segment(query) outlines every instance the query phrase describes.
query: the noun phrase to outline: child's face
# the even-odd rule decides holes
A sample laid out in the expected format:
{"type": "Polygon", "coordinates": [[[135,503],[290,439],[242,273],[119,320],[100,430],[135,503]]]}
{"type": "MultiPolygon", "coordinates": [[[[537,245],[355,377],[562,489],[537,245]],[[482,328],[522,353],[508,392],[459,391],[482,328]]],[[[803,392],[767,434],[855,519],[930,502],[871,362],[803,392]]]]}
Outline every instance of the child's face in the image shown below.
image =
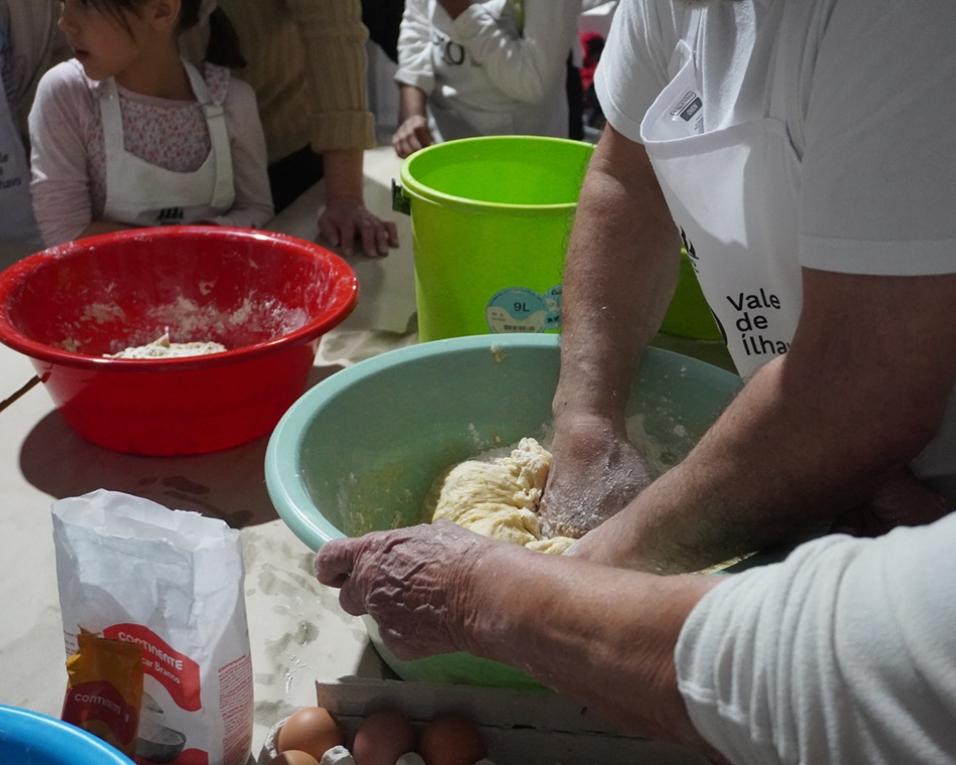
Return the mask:
{"type": "Polygon", "coordinates": [[[73,49],[87,76],[94,80],[101,80],[121,73],[140,57],[144,43],[151,31],[144,12],[139,14],[124,10],[120,11],[122,19],[96,7],[88,0],[61,0],[61,14],[59,25],[73,49]]]}

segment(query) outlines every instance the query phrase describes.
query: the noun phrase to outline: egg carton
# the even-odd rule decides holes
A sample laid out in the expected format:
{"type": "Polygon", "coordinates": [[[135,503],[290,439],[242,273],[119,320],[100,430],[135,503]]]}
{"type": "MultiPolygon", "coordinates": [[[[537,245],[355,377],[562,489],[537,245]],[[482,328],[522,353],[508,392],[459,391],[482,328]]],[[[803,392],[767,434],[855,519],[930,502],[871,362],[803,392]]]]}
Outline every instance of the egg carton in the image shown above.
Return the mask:
{"type": "Polygon", "coordinates": [[[332,713],[351,740],[362,721],[371,713],[386,709],[398,710],[407,717],[418,733],[437,716],[452,714],[467,717],[478,725],[490,759],[498,765],[708,765],[707,759],[674,745],[621,733],[585,706],[559,695],[545,691],[533,692],[358,677],[346,677],[331,681],[317,681],[316,686],[317,704],[332,713]]]}
{"type": "Polygon", "coordinates": [[[281,719],[270,728],[267,734],[262,747],[256,761],[256,765],[269,765],[279,754],[277,743],[278,732],[287,721],[291,715],[281,719]]]}
{"type": "MultiPolygon", "coordinates": [[[[290,719],[291,715],[282,719],[270,728],[255,764],[258,765],[270,765],[279,754],[277,741],[280,729],[290,719]]],[[[347,749],[340,745],[326,752],[319,765],[355,765],[347,749]]],[[[419,755],[412,753],[408,753],[400,758],[394,765],[426,765],[419,755]]],[[[362,719],[354,720],[354,726],[344,727],[350,741],[354,735],[362,719]]],[[[474,765],[497,765],[488,759],[482,759],[474,765]]]]}

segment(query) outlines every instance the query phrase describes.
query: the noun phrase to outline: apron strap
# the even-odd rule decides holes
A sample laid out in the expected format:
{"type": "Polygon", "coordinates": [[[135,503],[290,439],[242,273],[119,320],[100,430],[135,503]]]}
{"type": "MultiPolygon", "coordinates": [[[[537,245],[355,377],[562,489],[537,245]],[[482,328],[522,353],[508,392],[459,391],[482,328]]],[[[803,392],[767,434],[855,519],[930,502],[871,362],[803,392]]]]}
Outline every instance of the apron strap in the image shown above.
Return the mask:
{"type": "Polygon", "coordinates": [[[231,147],[225,117],[225,110],[222,104],[216,103],[212,100],[204,79],[195,67],[184,60],[183,63],[194,94],[204,111],[215,163],[215,183],[211,207],[225,210],[231,206],[235,198],[232,166],[231,147]]]}
{"type": "Polygon", "coordinates": [[[99,84],[99,105],[103,131],[106,173],[106,199],[104,209],[111,209],[111,202],[112,190],[118,188],[122,156],[125,151],[122,118],[118,89],[114,79],[110,77],[99,84]]]}
{"type": "MultiPolygon", "coordinates": [[[[184,61],[184,65],[194,96],[203,110],[208,130],[214,165],[215,178],[212,197],[209,203],[215,209],[228,210],[235,200],[231,150],[223,105],[212,101],[204,79],[192,65],[184,61]]],[[[124,134],[119,92],[115,80],[112,76],[99,84],[99,103],[103,130],[106,165],[107,196],[105,209],[112,209],[112,191],[122,187],[122,160],[125,153],[124,134]]]]}

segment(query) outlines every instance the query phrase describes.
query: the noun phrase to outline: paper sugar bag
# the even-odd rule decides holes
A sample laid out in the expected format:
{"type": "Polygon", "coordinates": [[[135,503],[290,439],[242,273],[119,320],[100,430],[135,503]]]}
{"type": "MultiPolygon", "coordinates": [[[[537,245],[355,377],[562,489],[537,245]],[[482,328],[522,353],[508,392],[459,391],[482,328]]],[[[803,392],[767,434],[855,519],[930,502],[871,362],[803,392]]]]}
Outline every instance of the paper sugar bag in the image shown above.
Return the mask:
{"type": "Polygon", "coordinates": [[[75,653],[80,629],[140,646],[143,652],[144,698],[134,756],[140,765],[243,765],[250,751],[253,720],[252,675],[243,586],[244,574],[238,533],[221,521],[188,512],[170,510],[154,502],[126,494],[102,490],[53,503],[53,524],[59,588],[67,655],[75,653]]]}

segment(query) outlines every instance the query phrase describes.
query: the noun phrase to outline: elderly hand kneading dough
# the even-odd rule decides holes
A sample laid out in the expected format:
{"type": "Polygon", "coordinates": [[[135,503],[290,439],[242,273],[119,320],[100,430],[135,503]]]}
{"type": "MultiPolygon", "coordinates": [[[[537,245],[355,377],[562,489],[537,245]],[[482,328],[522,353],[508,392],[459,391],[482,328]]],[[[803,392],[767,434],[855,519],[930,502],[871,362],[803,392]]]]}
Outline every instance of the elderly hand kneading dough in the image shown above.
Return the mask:
{"type": "Polygon", "coordinates": [[[594,708],[626,730],[678,742],[722,762],[744,765],[943,765],[956,750],[956,601],[951,583],[956,581],[956,514],[928,526],[898,529],[874,540],[834,535],[801,546],[783,563],[732,576],[656,575],[609,567],[581,559],[550,556],[476,535],[446,521],[326,543],[316,558],[320,582],[341,588],[340,601],[347,613],[372,615],[388,648],[403,660],[461,650],[519,667],[544,684],[594,708]]]}

